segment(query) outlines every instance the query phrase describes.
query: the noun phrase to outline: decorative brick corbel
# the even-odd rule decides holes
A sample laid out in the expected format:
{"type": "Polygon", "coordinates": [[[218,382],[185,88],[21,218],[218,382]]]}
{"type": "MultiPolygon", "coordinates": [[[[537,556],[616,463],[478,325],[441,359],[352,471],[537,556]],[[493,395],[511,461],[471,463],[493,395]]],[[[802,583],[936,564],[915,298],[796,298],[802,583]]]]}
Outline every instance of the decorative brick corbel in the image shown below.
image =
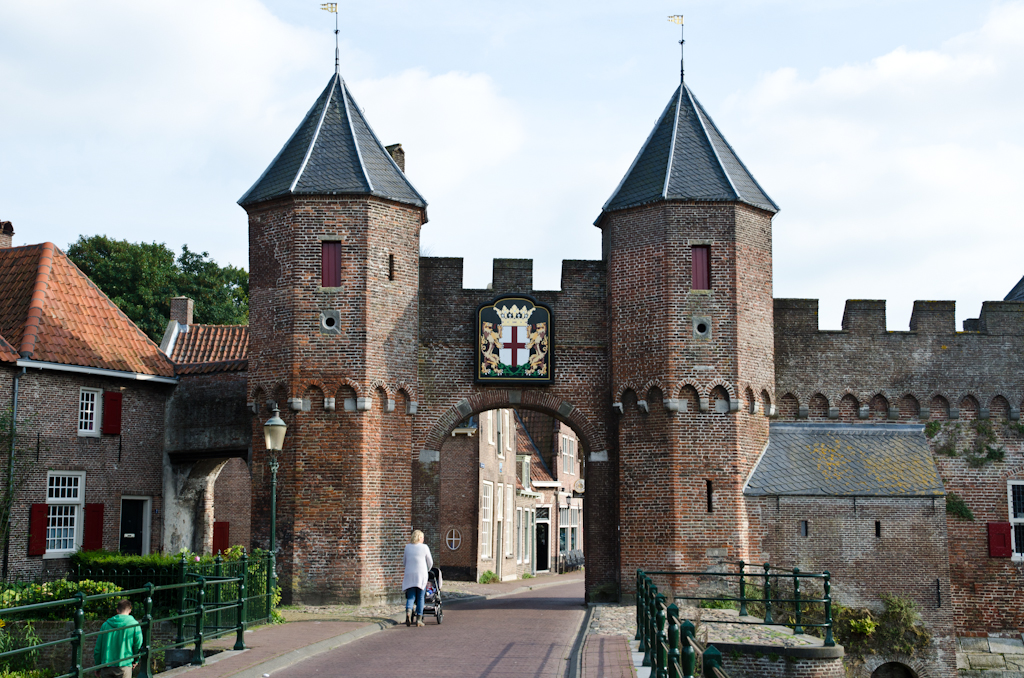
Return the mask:
{"type": "Polygon", "coordinates": [[[986,407],[979,407],[978,419],[990,419],[991,415],[990,408],[986,407]]]}
{"type": "Polygon", "coordinates": [[[389,398],[386,403],[386,412],[393,412],[396,407],[396,400],[389,398]]]}
{"type": "Polygon", "coordinates": [[[649,409],[648,404],[646,400],[638,400],[637,405],[638,409],[639,409],[645,413],[649,413],[649,409]]]}
{"type": "Polygon", "coordinates": [[[418,411],[418,401],[410,401],[407,405],[407,410],[406,415],[416,415],[418,411]]]}
{"type": "Polygon", "coordinates": [[[620,402],[616,402],[612,404],[613,409],[616,409],[619,413],[620,415],[624,413],[624,408],[622,403],[620,402]]]}
{"type": "Polygon", "coordinates": [[[710,403],[709,398],[705,397],[701,397],[699,400],[699,408],[700,412],[704,412],[705,413],[709,411],[710,403]]]}
{"type": "Polygon", "coordinates": [[[359,411],[369,411],[372,407],[373,399],[370,397],[359,397],[356,401],[356,409],[359,411]]]}
{"type": "Polygon", "coordinates": [[[311,407],[311,403],[308,399],[298,398],[289,398],[288,401],[289,409],[296,411],[310,411],[311,407]]]}
{"type": "Polygon", "coordinates": [[[949,419],[959,419],[960,415],[960,411],[959,408],[949,407],[949,419]]]}
{"type": "Polygon", "coordinates": [[[773,404],[768,406],[767,410],[764,412],[766,417],[771,418],[776,418],[778,415],[778,410],[776,405],[773,404]]]}
{"type": "Polygon", "coordinates": [[[1009,419],[1015,421],[1020,420],[1020,408],[1010,407],[1009,412],[1009,419]]]}
{"type": "Polygon", "coordinates": [[[336,407],[336,398],[332,397],[324,397],[324,407],[325,411],[331,412],[335,411],[336,407]]]}
{"type": "Polygon", "coordinates": [[[663,405],[669,413],[676,413],[681,411],[685,411],[687,401],[680,399],[663,399],[663,405]]]}
{"type": "Polygon", "coordinates": [[[344,401],[344,412],[356,412],[356,400],[353,398],[346,398],[344,401]]]}
{"type": "Polygon", "coordinates": [[[740,402],[734,399],[729,401],[729,413],[738,413],[740,406],[740,402]]]}
{"type": "Polygon", "coordinates": [[[900,417],[899,409],[891,407],[888,410],[888,420],[898,420],[900,417]]]}
{"type": "Polygon", "coordinates": [[[840,409],[837,407],[829,407],[828,414],[828,419],[838,419],[840,415],[840,409]]]}
{"type": "Polygon", "coordinates": [[[254,415],[258,415],[259,411],[259,407],[258,403],[254,402],[247,402],[247,409],[254,415]]]}
{"type": "Polygon", "coordinates": [[[931,414],[930,407],[920,407],[918,418],[921,420],[928,420],[931,418],[931,414]]]}
{"type": "Polygon", "coordinates": [[[870,408],[867,404],[859,408],[858,413],[858,417],[861,419],[868,419],[870,415],[870,408]]]}
{"type": "Polygon", "coordinates": [[[809,406],[804,404],[798,406],[797,418],[803,419],[807,419],[809,416],[809,406]]]}

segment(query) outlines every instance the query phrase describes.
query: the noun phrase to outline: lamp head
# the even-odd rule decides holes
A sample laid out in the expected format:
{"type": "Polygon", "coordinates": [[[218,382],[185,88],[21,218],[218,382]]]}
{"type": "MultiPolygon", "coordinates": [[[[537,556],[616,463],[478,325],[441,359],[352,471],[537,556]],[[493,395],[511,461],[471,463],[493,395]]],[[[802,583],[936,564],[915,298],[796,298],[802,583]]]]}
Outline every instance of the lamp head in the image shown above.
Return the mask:
{"type": "Polygon", "coordinates": [[[263,426],[264,431],[266,448],[271,451],[282,451],[284,439],[287,428],[287,424],[279,417],[279,409],[275,406],[273,409],[273,415],[263,426]]]}

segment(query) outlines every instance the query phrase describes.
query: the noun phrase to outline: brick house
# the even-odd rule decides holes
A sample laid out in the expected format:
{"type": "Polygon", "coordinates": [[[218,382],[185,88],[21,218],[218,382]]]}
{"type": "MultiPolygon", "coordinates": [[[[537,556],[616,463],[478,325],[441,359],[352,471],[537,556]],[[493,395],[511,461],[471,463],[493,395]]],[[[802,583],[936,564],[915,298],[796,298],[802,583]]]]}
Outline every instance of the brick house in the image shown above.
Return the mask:
{"type": "Polygon", "coordinates": [[[52,243],[10,247],[13,229],[7,221],[0,247],[0,368],[0,410],[15,413],[14,465],[6,469],[15,488],[10,535],[4,546],[4,573],[24,578],[56,575],[66,570],[68,555],[79,549],[101,548],[143,554],[160,549],[163,537],[162,458],[165,404],[176,382],[173,363],[52,243]]]}
{"type": "MultiPolygon", "coordinates": [[[[476,580],[486,571],[494,572],[501,580],[520,578],[524,573],[550,572],[563,567],[569,549],[582,551],[582,498],[573,496],[573,487],[580,474],[580,464],[573,454],[576,437],[570,428],[563,431],[555,446],[556,457],[542,455],[524,424],[522,413],[512,409],[486,411],[462,421],[451,433],[452,439],[444,447],[440,462],[441,542],[438,562],[448,578],[476,580]],[[556,481],[551,470],[556,468],[562,479],[556,481]]],[[[560,423],[554,420],[542,423],[533,418],[535,428],[545,426],[550,431],[562,431],[560,423]]]]}

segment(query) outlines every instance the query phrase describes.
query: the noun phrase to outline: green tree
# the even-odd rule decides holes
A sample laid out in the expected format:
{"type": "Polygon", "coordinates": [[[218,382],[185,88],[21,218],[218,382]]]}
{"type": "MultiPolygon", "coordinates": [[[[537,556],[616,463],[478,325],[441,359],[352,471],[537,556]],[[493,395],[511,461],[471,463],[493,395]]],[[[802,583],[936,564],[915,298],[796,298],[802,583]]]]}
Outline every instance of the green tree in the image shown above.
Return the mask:
{"type": "Polygon", "coordinates": [[[229,265],[221,268],[206,252],[197,253],[184,246],[179,257],[163,243],[133,243],[97,235],[89,237],[82,236],[67,248],[68,256],[121,310],[153,340],[159,342],[165,330],[169,316],[169,299],[175,296],[187,296],[195,300],[194,319],[196,323],[221,324],[246,324],[248,317],[248,273],[243,269],[229,265]]]}

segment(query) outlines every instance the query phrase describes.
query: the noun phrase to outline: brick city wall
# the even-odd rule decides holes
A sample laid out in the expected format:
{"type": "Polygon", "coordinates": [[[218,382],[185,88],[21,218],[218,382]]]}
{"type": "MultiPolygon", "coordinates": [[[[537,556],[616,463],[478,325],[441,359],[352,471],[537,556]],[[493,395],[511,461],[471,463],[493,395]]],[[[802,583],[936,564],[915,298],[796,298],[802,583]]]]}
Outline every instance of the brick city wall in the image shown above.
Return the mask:
{"type": "Polygon", "coordinates": [[[229,523],[229,545],[243,545],[247,550],[251,549],[250,529],[251,517],[251,480],[248,466],[241,458],[232,458],[221,470],[215,483],[214,494],[214,521],[229,523]]]}
{"type": "MultiPolygon", "coordinates": [[[[618,505],[617,452],[609,427],[610,392],[608,378],[604,264],[594,261],[563,261],[561,291],[533,291],[531,260],[495,260],[492,289],[462,289],[462,259],[420,258],[420,401],[416,424],[414,452],[426,460],[434,458],[453,428],[467,416],[498,408],[539,411],[567,422],[578,435],[583,454],[597,453],[587,465],[586,537],[588,558],[586,576],[588,596],[617,596],[617,541],[618,505]],[[544,387],[479,385],[473,383],[476,337],[474,312],[480,304],[506,293],[529,294],[552,308],[553,341],[555,356],[554,383],[544,387]]],[[[428,461],[414,464],[413,511],[417,525],[439,524],[436,465],[428,461]]]]}
{"type": "Polygon", "coordinates": [[[722,666],[731,678],[847,678],[841,650],[832,652],[823,648],[806,649],[769,646],[756,646],[728,643],[715,643],[715,647],[723,654],[722,666]],[[815,654],[824,655],[819,657],[807,656],[815,654]]]}
{"type": "Polygon", "coordinates": [[[1017,302],[985,302],[974,332],[955,332],[954,301],[915,302],[909,331],[887,332],[884,301],[848,301],[841,331],[818,331],[817,300],[777,299],[775,328],[777,391],[780,396],[780,417],[784,419],[834,420],[868,424],[873,421],[935,422],[931,445],[934,452],[953,440],[956,457],[937,453],[935,459],[947,491],[960,495],[974,514],[973,522],[946,515],[950,561],[951,591],[957,633],[964,634],[1020,630],[1024,625],[1024,572],[1008,558],[989,558],[986,523],[1008,521],[1007,479],[1024,479],[1024,441],[1016,428],[1024,394],[1019,378],[1024,365],[1024,354],[1019,350],[1024,332],[1024,304],[1017,302]],[[1004,459],[972,467],[965,456],[980,436],[1004,451],[1004,459]]]}
{"type": "Polygon", "coordinates": [[[440,520],[438,549],[435,558],[446,579],[475,581],[479,575],[477,564],[480,551],[479,542],[479,505],[478,490],[480,481],[478,432],[475,436],[458,435],[447,440],[441,449],[439,502],[440,520]],[[458,549],[450,550],[444,542],[445,535],[452,529],[457,530],[462,539],[458,549]]]}
{"type": "MultiPolygon", "coordinates": [[[[65,571],[69,561],[27,555],[29,510],[32,504],[47,502],[47,471],[85,471],[85,504],[104,504],[103,549],[119,550],[121,497],[125,495],[151,497],[151,534],[149,549],[154,552],[159,551],[162,535],[162,456],[164,428],[164,406],[173,386],[44,370],[29,370],[20,377],[15,485],[16,499],[13,509],[9,568],[12,575],[18,578],[33,578],[65,571]],[[121,392],[122,396],[122,435],[103,435],[99,437],[81,437],[77,436],[80,392],[82,387],[121,392]]],[[[0,410],[11,410],[11,378],[14,370],[1,370],[5,384],[0,385],[0,410]]],[[[79,511],[79,519],[84,521],[84,511],[79,511]]]]}
{"type": "Polygon", "coordinates": [[[769,411],[774,391],[771,279],[771,214],[744,205],[670,202],[615,212],[603,217],[604,256],[607,263],[613,395],[624,411],[619,421],[621,496],[621,582],[631,592],[636,569],[669,568],[693,569],[748,556],[761,548],[748,543],[748,520],[741,485],[768,439],[768,420],[761,412],[769,411]],[[696,245],[710,246],[710,290],[691,290],[691,248],[696,245]],[[735,408],[745,393],[757,394],[759,406],[750,411],[735,408]],[[707,510],[709,480],[712,488],[712,511],[707,510]]]}
{"type": "MultiPolygon", "coordinates": [[[[416,401],[417,356],[418,234],[423,211],[376,198],[310,196],[281,199],[249,207],[250,237],[250,312],[249,401],[259,405],[259,416],[253,419],[253,435],[260,439],[261,420],[269,413],[268,402],[277,402],[289,427],[279,474],[278,536],[282,551],[279,567],[286,600],[309,602],[376,600],[399,593],[401,554],[412,527],[410,511],[412,430],[411,404],[416,401]],[[321,242],[341,242],[341,285],[330,288],[321,287],[321,242]],[[394,255],[394,280],[389,279],[389,257],[394,255]],[[321,321],[330,316],[333,327],[321,321]]],[[[253,542],[265,546],[269,535],[269,470],[263,445],[253,446],[253,542]]]]}

